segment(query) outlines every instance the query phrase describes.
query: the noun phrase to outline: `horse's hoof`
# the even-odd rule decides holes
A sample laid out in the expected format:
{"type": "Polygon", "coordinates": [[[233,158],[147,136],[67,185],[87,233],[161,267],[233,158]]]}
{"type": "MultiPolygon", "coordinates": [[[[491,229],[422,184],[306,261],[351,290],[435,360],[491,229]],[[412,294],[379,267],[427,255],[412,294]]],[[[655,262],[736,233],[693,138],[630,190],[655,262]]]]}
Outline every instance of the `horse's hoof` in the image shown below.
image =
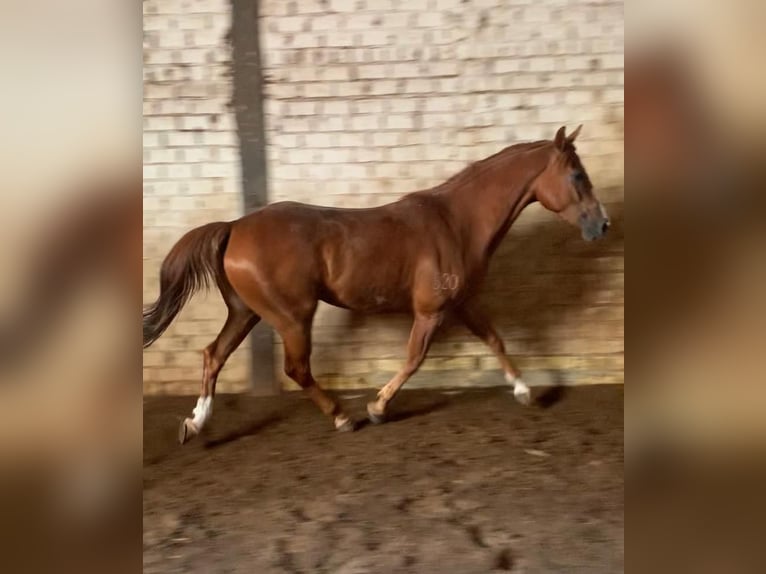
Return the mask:
{"type": "Polygon", "coordinates": [[[378,413],[373,410],[375,403],[369,403],[367,406],[368,418],[372,424],[381,424],[385,422],[385,413],[378,413]]]}
{"type": "Polygon", "coordinates": [[[356,424],[353,420],[349,419],[335,428],[339,432],[352,432],[356,430],[356,424]]]}
{"type": "Polygon", "coordinates": [[[351,432],[356,430],[356,424],[354,420],[344,415],[340,415],[335,418],[334,423],[335,427],[338,432],[351,432]]]}
{"type": "Polygon", "coordinates": [[[525,385],[517,385],[514,389],[513,393],[515,398],[518,402],[524,406],[529,406],[531,402],[531,394],[529,388],[525,385]]]}
{"type": "Polygon", "coordinates": [[[179,428],[178,435],[179,444],[183,445],[189,441],[196,436],[199,432],[194,424],[191,419],[187,418],[182,421],[179,428]]]}

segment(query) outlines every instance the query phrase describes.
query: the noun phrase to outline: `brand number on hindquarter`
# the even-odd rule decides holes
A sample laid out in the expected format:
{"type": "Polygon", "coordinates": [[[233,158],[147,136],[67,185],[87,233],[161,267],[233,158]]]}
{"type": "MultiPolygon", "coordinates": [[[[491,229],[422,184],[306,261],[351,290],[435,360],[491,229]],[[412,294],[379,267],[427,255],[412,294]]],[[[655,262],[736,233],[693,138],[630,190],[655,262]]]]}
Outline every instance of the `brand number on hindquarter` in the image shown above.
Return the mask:
{"type": "Polygon", "coordinates": [[[434,283],[434,290],[454,290],[458,287],[459,279],[457,275],[448,273],[444,273],[437,277],[434,283]]]}

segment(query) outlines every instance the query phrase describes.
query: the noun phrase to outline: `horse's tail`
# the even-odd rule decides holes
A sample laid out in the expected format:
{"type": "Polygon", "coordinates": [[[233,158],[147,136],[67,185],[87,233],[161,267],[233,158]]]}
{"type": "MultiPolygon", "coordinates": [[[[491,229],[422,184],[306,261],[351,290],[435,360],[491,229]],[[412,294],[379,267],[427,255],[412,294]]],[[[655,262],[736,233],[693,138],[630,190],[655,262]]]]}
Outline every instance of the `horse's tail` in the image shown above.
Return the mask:
{"type": "Polygon", "coordinates": [[[160,294],[156,302],[143,310],[143,348],[148,347],[161,336],[193,294],[202,288],[209,288],[211,278],[218,284],[223,275],[223,257],[230,233],[231,222],[213,222],[194,229],[185,234],[172,248],[162,263],[160,274],[160,294]]]}

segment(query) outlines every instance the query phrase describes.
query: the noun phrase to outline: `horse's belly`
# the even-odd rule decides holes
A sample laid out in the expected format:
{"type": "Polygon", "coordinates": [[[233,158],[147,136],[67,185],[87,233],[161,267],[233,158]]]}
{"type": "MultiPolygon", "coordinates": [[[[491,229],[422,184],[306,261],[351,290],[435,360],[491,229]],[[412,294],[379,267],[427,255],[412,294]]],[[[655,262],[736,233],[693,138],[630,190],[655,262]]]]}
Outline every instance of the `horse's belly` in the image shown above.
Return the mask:
{"type": "Polygon", "coordinates": [[[404,280],[382,281],[374,276],[354,274],[340,279],[333,284],[324,287],[321,299],[331,304],[362,312],[376,312],[406,310],[410,308],[411,298],[409,287],[404,280]]]}
{"type": "Polygon", "coordinates": [[[322,299],[333,304],[363,312],[398,310],[407,310],[411,303],[411,275],[413,252],[409,247],[410,241],[400,233],[396,235],[392,230],[380,230],[371,223],[365,228],[354,228],[326,243],[322,248],[324,293],[322,299]]]}

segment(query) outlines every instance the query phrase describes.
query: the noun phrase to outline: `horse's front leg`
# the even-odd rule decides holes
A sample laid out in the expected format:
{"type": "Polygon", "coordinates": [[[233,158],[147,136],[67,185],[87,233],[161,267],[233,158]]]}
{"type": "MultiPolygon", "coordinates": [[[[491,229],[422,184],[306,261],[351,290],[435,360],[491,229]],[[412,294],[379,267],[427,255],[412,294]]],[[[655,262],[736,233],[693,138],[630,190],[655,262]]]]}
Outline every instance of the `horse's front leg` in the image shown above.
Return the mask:
{"type": "Polygon", "coordinates": [[[378,423],[384,422],[387,405],[395,396],[403,384],[418,370],[426,355],[433,336],[443,319],[443,312],[427,313],[416,313],[407,348],[407,359],[403,367],[378,393],[376,401],[368,403],[367,410],[371,422],[378,423]]]}
{"type": "Polygon", "coordinates": [[[457,314],[470,331],[487,344],[499,361],[509,384],[513,385],[514,396],[520,404],[528,405],[531,401],[530,391],[526,384],[521,380],[519,372],[513,365],[508,357],[502,340],[492,325],[488,317],[473,304],[469,303],[459,309],[457,314]]]}

